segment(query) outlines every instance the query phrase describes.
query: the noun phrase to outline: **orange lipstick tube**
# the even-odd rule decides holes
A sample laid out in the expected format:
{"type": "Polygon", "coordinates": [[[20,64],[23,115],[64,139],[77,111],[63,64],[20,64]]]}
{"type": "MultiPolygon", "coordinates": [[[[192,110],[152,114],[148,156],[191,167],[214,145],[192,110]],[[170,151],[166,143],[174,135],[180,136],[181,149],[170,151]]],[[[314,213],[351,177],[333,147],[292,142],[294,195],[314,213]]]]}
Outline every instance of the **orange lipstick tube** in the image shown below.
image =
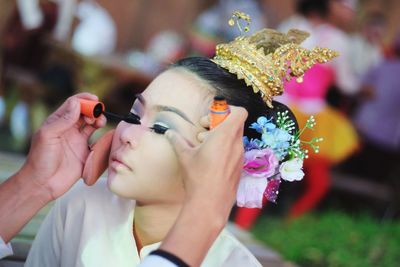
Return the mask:
{"type": "Polygon", "coordinates": [[[210,108],[210,129],[212,129],[225,120],[225,118],[229,115],[230,111],[229,106],[227,103],[226,99],[222,96],[215,96],[212,104],[210,108]]]}

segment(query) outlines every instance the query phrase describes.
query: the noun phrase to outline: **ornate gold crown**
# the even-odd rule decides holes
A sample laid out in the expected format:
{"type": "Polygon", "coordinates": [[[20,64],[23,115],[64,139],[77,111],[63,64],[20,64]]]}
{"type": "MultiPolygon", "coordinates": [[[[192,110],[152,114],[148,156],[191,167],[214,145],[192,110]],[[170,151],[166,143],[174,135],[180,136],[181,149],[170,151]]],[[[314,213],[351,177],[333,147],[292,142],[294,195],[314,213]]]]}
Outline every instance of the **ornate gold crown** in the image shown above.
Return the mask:
{"type": "MultiPolygon", "coordinates": [[[[272,108],[272,98],[283,93],[283,85],[284,79],[289,80],[293,77],[297,77],[297,81],[301,82],[305,71],[309,69],[316,63],[324,63],[339,55],[330,49],[316,47],[312,51],[298,45],[305,40],[310,34],[299,30],[293,29],[286,34],[270,29],[264,29],[248,37],[240,36],[231,42],[217,45],[216,50],[216,56],[211,60],[218,65],[237,75],[238,79],[244,79],[247,85],[252,87],[255,93],[259,92],[268,106],[272,108]]],[[[232,20],[229,24],[232,25],[232,20]]]]}

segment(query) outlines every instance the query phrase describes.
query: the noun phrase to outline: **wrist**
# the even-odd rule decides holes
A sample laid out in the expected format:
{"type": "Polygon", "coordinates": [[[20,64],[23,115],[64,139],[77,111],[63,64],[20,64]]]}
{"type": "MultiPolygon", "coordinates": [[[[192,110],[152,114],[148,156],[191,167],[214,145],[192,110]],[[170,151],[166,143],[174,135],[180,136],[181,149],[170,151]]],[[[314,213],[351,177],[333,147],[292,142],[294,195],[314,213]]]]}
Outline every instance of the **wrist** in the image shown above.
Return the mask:
{"type": "Polygon", "coordinates": [[[193,196],[187,198],[183,206],[181,214],[195,217],[201,215],[200,221],[205,222],[208,226],[218,230],[222,230],[225,226],[227,222],[231,209],[231,205],[225,203],[222,204],[217,202],[223,200],[219,200],[215,201],[203,196],[199,197],[193,196]]]}
{"type": "Polygon", "coordinates": [[[224,227],[226,223],[226,218],[214,211],[211,205],[201,198],[192,198],[186,201],[173,227],[170,231],[160,247],[160,249],[164,250],[178,257],[191,266],[199,266],[203,260],[209,249],[224,227]],[[192,231],[195,224],[196,231],[192,231]]]}
{"type": "Polygon", "coordinates": [[[24,192],[27,196],[34,197],[34,200],[39,203],[43,203],[43,206],[54,199],[52,196],[51,191],[46,185],[38,183],[38,177],[30,167],[25,165],[14,175],[13,180],[14,178],[19,189],[19,191],[24,192]]]}
{"type": "Polygon", "coordinates": [[[35,214],[51,200],[51,194],[36,183],[31,178],[28,171],[23,168],[0,185],[0,226],[0,235],[5,242],[9,242],[35,214]]]}
{"type": "Polygon", "coordinates": [[[229,214],[230,213],[224,212],[214,206],[215,202],[205,198],[197,198],[193,197],[185,202],[180,213],[182,220],[187,221],[192,221],[199,227],[203,227],[209,230],[212,229],[210,232],[219,232],[225,227],[229,214]]]}

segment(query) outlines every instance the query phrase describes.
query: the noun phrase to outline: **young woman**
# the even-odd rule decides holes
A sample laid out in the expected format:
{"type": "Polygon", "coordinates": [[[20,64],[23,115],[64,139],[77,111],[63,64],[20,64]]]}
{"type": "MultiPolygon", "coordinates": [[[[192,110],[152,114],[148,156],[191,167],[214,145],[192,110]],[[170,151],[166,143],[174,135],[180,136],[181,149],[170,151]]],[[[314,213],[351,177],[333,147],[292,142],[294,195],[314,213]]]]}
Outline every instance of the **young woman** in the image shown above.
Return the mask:
{"type": "MultiPolygon", "coordinates": [[[[142,94],[134,102],[131,112],[141,116],[141,126],[120,122],[114,134],[110,155],[107,181],[100,180],[92,187],[85,187],[80,183],[58,201],[43,223],[27,259],[26,266],[136,266],[148,253],[157,248],[175,221],[180,211],[185,193],[181,178],[182,172],[173,149],[162,133],[151,129],[156,125],[175,130],[194,146],[198,145],[208,124],[199,124],[200,119],[208,114],[208,109],[215,94],[226,96],[228,103],[244,107],[249,111],[250,122],[255,121],[257,117],[276,111],[267,108],[261,97],[246,87],[245,83],[206,58],[189,58],[180,61],[156,78],[142,94]]],[[[261,266],[253,255],[227,231],[223,231],[217,239],[203,262],[203,266],[261,266]]],[[[277,110],[284,107],[276,103],[277,110]]],[[[195,224],[192,231],[196,231],[195,224]]]]}

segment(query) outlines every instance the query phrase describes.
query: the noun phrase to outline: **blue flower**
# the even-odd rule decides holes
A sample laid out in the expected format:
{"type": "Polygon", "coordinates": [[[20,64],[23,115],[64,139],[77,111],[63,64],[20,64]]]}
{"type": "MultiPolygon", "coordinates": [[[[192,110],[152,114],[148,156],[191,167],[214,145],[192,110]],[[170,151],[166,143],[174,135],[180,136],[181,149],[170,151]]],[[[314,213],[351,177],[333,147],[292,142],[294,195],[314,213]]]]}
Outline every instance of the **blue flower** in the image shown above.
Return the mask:
{"type": "Polygon", "coordinates": [[[276,124],[269,122],[273,119],[267,119],[266,117],[262,116],[257,119],[257,122],[251,124],[250,128],[254,129],[259,133],[264,133],[268,131],[270,131],[276,128],[276,124]]]}
{"type": "Polygon", "coordinates": [[[263,142],[257,139],[253,139],[249,140],[247,136],[244,136],[243,138],[243,142],[245,150],[246,151],[248,151],[254,149],[261,149],[263,146],[263,142]]]}
{"type": "Polygon", "coordinates": [[[287,154],[287,150],[290,146],[290,141],[292,136],[286,131],[278,128],[275,128],[275,129],[269,132],[262,134],[262,142],[268,147],[274,150],[278,157],[282,158],[287,154]]]}

